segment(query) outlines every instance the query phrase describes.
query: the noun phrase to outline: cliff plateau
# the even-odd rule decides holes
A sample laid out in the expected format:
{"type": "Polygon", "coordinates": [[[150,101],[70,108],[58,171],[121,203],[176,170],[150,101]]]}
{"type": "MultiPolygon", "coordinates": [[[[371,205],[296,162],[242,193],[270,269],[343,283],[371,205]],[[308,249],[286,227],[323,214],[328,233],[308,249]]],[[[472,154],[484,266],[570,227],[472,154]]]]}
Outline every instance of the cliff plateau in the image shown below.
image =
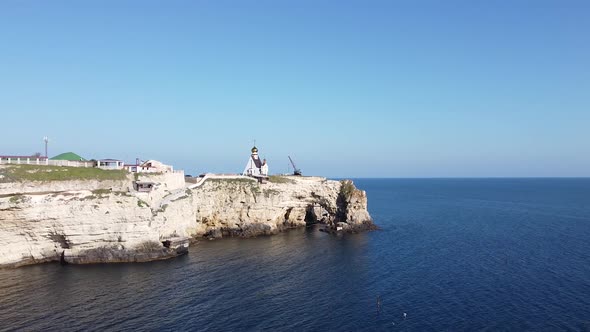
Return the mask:
{"type": "Polygon", "coordinates": [[[0,266],[18,266],[75,257],[71,262],[86,263],[145,261],[171,257],[175,254],[162,246],[162,241],[170,237],[215,238],[230,236],[247,237],[272,234],[291,228],[317,223],[324,224],[327,229],[354,232],[375,228],[367,209],[366,193],[355,188],[351,181],[335,181],[317,177],[272,176],[269,183],[261,184],[251,178],[235,176],[208,176],[196,183],[185,183],[182,171],[163,174],[141,175],[121,174],[119,178],[98,180],[88,179],[51,181],[5,180],[0,182],[0,248],[0,266]],[[138,180],[155,183],[154,189],[147,193],[135,191],[133,183],[138,180]]]}

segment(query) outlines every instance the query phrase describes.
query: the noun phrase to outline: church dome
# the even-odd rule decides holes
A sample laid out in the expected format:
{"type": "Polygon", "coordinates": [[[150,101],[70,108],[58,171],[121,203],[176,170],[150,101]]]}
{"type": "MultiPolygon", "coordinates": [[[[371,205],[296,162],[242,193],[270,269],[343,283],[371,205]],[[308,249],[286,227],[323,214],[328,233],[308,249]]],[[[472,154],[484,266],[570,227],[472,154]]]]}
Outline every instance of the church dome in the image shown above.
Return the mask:
{"type": "Polygon", "coordinates": [[[251,153],[257,153],[258,151],[257,147],[255,146],[254,146],[251,151],[253,152],[251,153]]]}

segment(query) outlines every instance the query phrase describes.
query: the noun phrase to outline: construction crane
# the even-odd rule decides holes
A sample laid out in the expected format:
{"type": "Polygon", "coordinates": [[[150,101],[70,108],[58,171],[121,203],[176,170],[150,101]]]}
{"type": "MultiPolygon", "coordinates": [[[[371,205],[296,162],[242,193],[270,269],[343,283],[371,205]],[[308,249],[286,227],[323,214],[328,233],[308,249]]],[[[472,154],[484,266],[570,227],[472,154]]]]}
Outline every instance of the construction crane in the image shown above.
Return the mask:
{"type": "Polygon", "coordinates": [[[294,162],[290,156],[287,157],[289,158],[291,165],[292,165],[294,170],[293,175],[299,176],[303,175],[302,174],[301,170],[297,168],[294,162]]]}

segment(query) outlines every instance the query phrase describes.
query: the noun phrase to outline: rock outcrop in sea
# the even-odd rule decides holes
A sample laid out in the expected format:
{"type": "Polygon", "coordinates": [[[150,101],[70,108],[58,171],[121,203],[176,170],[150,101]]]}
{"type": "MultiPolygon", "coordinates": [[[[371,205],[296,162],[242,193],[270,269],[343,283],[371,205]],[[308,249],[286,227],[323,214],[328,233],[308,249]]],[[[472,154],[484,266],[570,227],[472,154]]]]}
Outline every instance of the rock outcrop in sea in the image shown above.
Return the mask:
{"type": "Polygon", "coordinates": [[[260,184],[252,178],[238,177],[209,176],[194,185],[186,183],[182,172],[161,174],[143,174],[139,180],[154,183],[156,188],[148,193],[137,192],[132,184],[138,178],[126,173],[122,179],[110,180],[32,181],[0,181],[0,248],[0,266],[17,266],[59,260],[75,263],[96,263],[146,261],[173,257],[175,252],[162,246],[162,240],[174,237],[207,238],[236,237],[249,237],[274,234],[288,229],[318,223],[325,225],[326,229],[356,232],[376,228],[367,210],[367,194],[357,189],[351,181],[335,181],[317,177],[276,176],[269,183],[260,184]]]}

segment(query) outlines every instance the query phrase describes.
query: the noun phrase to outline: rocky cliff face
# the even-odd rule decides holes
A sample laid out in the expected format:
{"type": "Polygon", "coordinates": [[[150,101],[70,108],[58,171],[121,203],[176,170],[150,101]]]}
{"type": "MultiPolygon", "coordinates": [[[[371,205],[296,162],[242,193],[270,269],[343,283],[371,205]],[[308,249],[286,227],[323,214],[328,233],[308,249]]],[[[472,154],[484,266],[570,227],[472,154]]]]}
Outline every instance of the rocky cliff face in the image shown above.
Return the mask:
{"type": "Polygon", "coordinates": [[[199,190],[195,190],[192,196],[197,228],[195,234],[214,237],[229,236],[254,236],[260,234],[272,234],[288,228],[303,227],[311,223],[320,223],[335,227],[339,224],[346,224],[348,230],[362,230],[373,223],[366,209],[367,205],[366,194],[356,189],[350,181],[344,183],[354,188],[354,196],[342,197],[343,183],[314,177],[280,177],[282,183],[271,183],[260,185],[253,181],[245,179],[236,179],[232,180],[214,179],[207,181],[199,190]]]}
{"type": "Polygon", "coordinates": [[[0,253],[0,266],[13,266],[58,260],[62,254],[77,256],[105,253],[99,261],[128,261],[140,260],[129,254],[149,247],[152,252],[161,240],[172,236],[207,237],[239,236],[246,237],[275,233],[293,227],[302,227],[311,223],[321,223],[332,229],[341,229],[345,231],[359,231],[375,227],[367,211],[367,199],[365,193],[356,189],[350,181],[339,182],[313,177],[276,177],[272,183],[260,184],[248,178],[211,178],[195,189],[180,187],[178,178],[154,178],[159,183],[156,190],[150,194],[134,192],[131,182],[88,181],[86,190],[83,182],[44,184],[4,184],[0,196],[0,245],[3,249],[0,253]],[[125,252],[125,255],[113,255],[112,252],[125,252]]]}

